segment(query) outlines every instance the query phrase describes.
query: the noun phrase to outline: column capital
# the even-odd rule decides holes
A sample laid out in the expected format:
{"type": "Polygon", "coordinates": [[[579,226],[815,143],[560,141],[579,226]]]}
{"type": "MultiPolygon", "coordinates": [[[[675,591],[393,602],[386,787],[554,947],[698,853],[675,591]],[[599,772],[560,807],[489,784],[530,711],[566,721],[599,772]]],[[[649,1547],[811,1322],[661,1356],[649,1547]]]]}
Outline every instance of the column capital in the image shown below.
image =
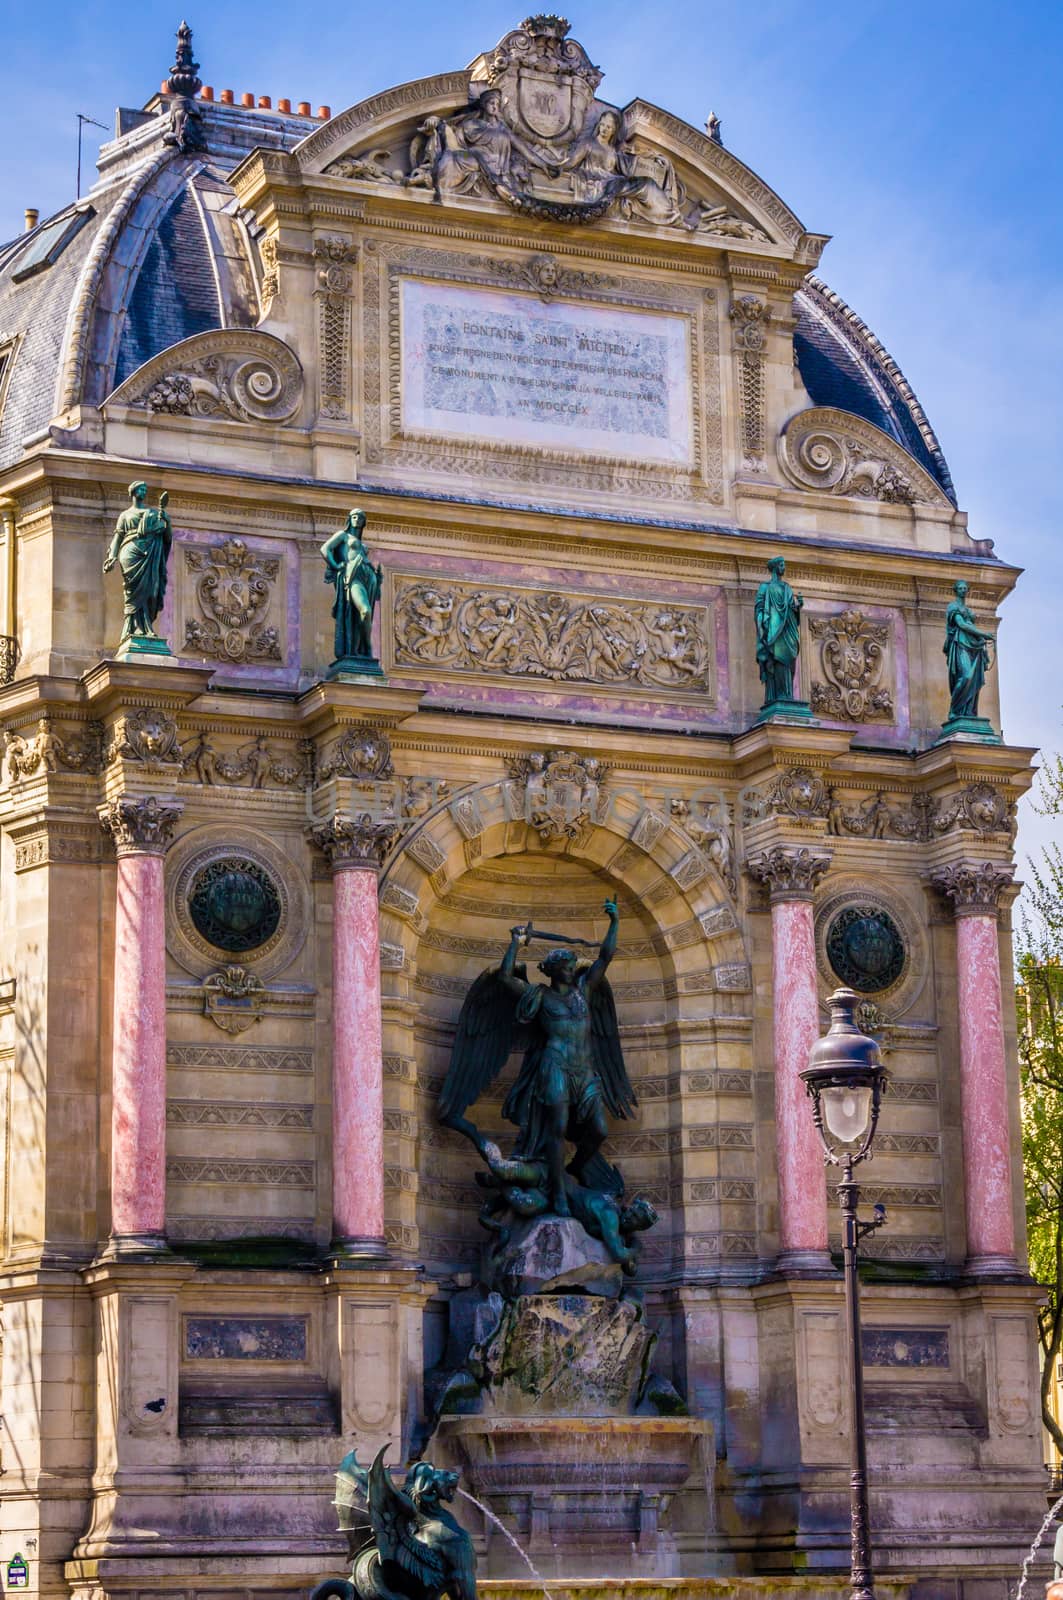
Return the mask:
{"type": "Polygon", "coordinates": [[[772,902],[803,900],[811,900],[820,880],[830,867],[832,857],[830,852],[806,847],[790,847],[777,845],[749,856],[745,863],[746,871],[754,880],[765,884],[770,888],[772,902]]]}
{"type": "Polygon", "coordinates": [[[118,855],[164,855],[172,841],[173,831],[183,811],[183,804],[172,797],[121,795],[97,807],[101,829],[113,839],[118,855]]]}
{"type": "Polygon", "coordinates": [[[397,819],[382,820],[362,812],[351,816],[338,814],[323,823],[312,826],[308,831],[313,844],[325,854],[333,872],[354,869],[377,871],[398,834],[401,824],[397,819]]]}
{"type": "Polygon", "coordinates": [[[1012,884],[1014,868],[994,862],[960,861],[934,870],[930,875],[930,881],[937,890],[951,899],[956,917],[974,915],[995,917],[1002,898],[1012,884]]]}

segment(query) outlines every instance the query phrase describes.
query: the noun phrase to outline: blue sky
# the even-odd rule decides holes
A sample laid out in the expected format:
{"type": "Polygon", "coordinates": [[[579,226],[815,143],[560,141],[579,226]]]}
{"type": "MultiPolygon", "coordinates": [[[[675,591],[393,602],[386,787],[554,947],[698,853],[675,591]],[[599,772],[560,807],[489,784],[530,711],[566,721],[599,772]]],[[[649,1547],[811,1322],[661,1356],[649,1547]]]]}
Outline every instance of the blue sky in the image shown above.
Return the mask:
{"type": "MultiPolygon", "coordinates": [[[[701,126],[710,108],[722,117],[725,143],[776,188],[811,230],[832,233],[820,272],[878,334],[912,382],[944,447],[973,535],[995,538],[999,554],[1028,571],[1003,616],[1001,660],[1004,732],[1010,742],[1062,747],[1063,533],[1059,526],[1063,369],[1063,210],[1058,173],[1063,142],[1063,6],[1043,0],[994,7],[981,0],[762,0],[758,6],[581,2],[570,14],[574,33],[606,73],[600,94],[619,104],[640,95],[701,126]]],[[[170,64],[180,4],[54,0],[34,8],[2,0],[5,136],[0,142],[0,238],[19,232],[25,205],[53,211],[73,194],[77,110],[109,123],[116,104],[139,105],[155,90],[170,64]]],[[[521,9],[475,0],[456,7],[410,0],[392,8],[320,7],[269,0],[187,0],[203,79],[214,86],[343,107],[396,82],[463,66],[521,19],[521,9]]],[[[1025,809],[1019,852],[1038,844],[1044,829],[1025,809]]]]}

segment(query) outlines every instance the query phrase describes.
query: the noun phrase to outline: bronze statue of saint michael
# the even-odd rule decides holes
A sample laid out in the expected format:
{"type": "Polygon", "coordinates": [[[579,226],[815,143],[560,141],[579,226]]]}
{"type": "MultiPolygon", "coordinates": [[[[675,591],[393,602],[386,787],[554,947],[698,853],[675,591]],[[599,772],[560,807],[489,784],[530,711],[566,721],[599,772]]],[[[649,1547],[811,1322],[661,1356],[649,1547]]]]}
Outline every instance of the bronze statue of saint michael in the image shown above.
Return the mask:
{"type": "Polygon", "coordinates": [[[615,1004],[605,973],[617,947],[619,915],[615,901],[605,901],[610,926],[591,965],[580,965],[572,949],[555,947],[538,965],[549,984],[529,983],[526,968],[515,962],[519,947],[535,938],[552,940],[564,936],[538,933],[530,923],[512,928],[510,944],[498,968],[489,969],[474,981],[461,1010],[449,1068],[438,1102],[439,1120],[470,1138],[493,1171],[504,1176],[508,1167],[541,1172],[551,1212],[564,1218],[572,1214],[569,1196],[572,1182],[596,1190],[623,1191],[622,1179],[598,1154],[607,1135],[606,1112],[627,1119],[637,1102],[623,1062],[615,1004]],[[512,1160],[507,1162],[464,1114],[493,1083],[516,1048],[524,1051],[521,1069],[504,1103],[503,1115],[520,1129],[512,1160]],[[575,1146],[566,1184],[566,1141],[575,1146]]]}

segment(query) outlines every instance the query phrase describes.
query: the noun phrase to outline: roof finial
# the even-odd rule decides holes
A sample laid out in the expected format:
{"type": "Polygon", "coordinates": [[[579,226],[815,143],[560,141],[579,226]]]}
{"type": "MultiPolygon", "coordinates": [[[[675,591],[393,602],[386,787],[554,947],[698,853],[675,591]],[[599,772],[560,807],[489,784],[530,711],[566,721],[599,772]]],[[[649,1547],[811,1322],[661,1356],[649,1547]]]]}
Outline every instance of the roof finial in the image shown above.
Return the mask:
{"type": "Polygon", "coordinates": [[[170,70],[167,82],[169,94],[192,97],[201,89],[201,81],[198,75],[199,64],[194,60],[191,41],[192,31],[186,21],[182,21],[177,31],[177,46],[174,64],[170,70]]]}

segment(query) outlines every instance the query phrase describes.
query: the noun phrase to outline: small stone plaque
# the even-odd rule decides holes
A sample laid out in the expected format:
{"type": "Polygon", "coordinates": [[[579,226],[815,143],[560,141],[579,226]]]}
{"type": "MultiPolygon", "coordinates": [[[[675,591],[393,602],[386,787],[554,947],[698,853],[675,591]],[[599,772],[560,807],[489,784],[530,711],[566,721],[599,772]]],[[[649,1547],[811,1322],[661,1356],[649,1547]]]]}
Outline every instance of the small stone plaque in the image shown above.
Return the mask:
{"type": "Polygon", "coordinates": [[[185,1359],[197,1360],[305,1361],[307,1357],[307,1319],[303,1317],[220,1317],[190,1316],[185,1318],[185,1359]]]}
{"type": "Polygon", "coordinates": [[[561,302],[543,304],[534,296],[406,279],[402,286],[402,423],[407,430],[494,442],[689,466],[693,463],[691,359],[689,322],[681,315],[561,302]]]}
{"type": "Polygon", "coordinates": [[[947,1370],[949,1366],[949,1330],[945,1328],[885,1328],[863,1327],[862,1332],[862,1348],[864,1365],[879,1367],[914,1367],[947,1370]]]}

